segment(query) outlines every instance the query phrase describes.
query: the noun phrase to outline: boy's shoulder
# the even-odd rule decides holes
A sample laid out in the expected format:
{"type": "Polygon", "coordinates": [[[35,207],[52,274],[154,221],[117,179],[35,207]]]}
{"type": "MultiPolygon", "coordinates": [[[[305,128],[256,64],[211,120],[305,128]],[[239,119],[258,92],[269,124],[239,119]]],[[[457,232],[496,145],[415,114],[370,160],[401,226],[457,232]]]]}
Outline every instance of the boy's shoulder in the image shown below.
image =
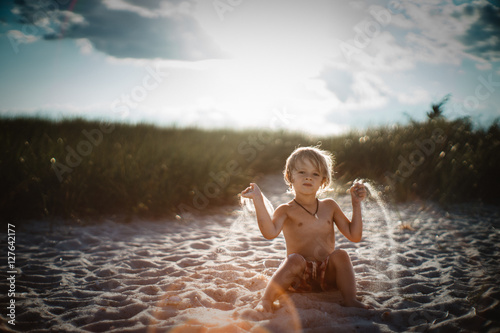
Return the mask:
{"type": "Polygon", "coordinates": [[[336,201],[334,199],[330,198],[323,198],[325,199],[320,199],[319,198],[320,202],[333,205],[337,205],[336,201]]]}
{"type": "Polygon", "coordinates": [[[295,204],[293,199],[288,202],[283,203],[278,206],[275,211],[280,211],[284,213],[288,212],[290,209],[294,208],[296,204],[295,204]]]}
{"type": "Polygon", "coordinates": [[[327,206],[333,208],[331,209],[336,209],[338,206],[339,208],[338,204],[334,199],[330,198],[326,198],[324,199],[320,199],[320,202],[327,205],[327,206]]]}
{"type": "Polygon", "coordinates": [[[282,203],[282,204],[278,206],[276,210],[279,210],[286,211],[290,208],[292,207],[293,200],[290,201],[285,203],[282,203]]]}

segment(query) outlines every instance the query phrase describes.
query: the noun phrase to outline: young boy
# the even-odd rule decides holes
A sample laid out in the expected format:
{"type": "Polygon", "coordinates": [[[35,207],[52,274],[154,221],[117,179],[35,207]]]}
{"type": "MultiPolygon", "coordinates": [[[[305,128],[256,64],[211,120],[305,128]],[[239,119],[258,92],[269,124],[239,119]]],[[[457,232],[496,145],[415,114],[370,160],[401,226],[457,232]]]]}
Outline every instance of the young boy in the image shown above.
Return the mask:
{"type": "Polygon", "coordinates": [[[287,257],[272,277],[261,300],[261,306],[266,311],[272,311],[274,301],[287,290],[297,292],[326,291],[337,287],[341,292],[346,306],[355,307],[370,308],[356,299],[356,285],[353,268],[349,256],[345,250],[335,249],[334,223],[346,238],[354,242],[360,242],[362,235],[362,224],[361,201],[367,196],[364,184],[356,183],[350,188],[353,210],[351,222],[333,199],[317,199],[318,191],[326,189],[330,185],[333,168],[332,156],[326,151],[313,147],[303,147],[295,150],[287,159],[284,174],[284,178],[294,194],[294,200],[279,206],[271,217],[264,204],[264,197],[259,187],[254,182],[240,194],[244,197],[252,199],[255,207],[259,227],[265,239],[274,239],[283,230],[287,251],[287,257]]]}

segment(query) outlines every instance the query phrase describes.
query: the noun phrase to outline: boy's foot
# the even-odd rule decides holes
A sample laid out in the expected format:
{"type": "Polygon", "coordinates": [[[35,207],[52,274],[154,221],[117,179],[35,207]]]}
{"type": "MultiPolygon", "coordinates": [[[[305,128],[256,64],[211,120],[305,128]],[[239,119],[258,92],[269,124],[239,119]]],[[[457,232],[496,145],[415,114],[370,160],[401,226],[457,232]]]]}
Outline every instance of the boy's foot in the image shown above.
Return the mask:
{"type": "Polygon", "coordinates": [[[345,306],[350,307],[356,307],[366,309],[373,309],[373,307],[369,305],[364,304],[359,301],[355,299],[351,300],[345,300],[345,306]]]}
{"type": "Polygon", "coordinates": [[[274,308],[273,304],[274,303],[269,300],[263,299],[260,302],[260,303],[256,308],[257,311],[266,312],[273,312],[273,308],[274,308]]]}

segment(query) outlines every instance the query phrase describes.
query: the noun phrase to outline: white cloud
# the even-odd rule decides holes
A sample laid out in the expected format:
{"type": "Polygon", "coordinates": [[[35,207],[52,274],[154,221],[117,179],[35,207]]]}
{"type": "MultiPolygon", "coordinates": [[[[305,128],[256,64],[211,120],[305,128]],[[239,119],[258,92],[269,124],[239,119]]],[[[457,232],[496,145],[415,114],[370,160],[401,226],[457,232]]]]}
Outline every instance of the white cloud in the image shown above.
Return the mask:
{"type": "Polygon", "coordinates": [[[491,63],[490,62],[482,61],[478,61],[475,66],[477,69],[482,71],[487,70],[491,70],[493,67],[491,63]]]}
{"type": "Polygon", "coordinates": [[[351,87],[353,92],[354,96],[348,98],[344,104],[344,107],[351,109],[361,109],[359,108],[372,109],[382,107],[388,103],[389,99],[388,97],[392,94],[391,90],[384,82],[381,77],[369,72],[361,72],[353,75],[353,79],[354,81],[351,87]]]}
{"type": "Polygon", "coordinates": [[[77,46],[79,47],[82,54],[90,54],[94,50],[91,42],[86,38],[81,38],[75,40],[77,46]]]}
{"type": "Polygon", "coordinates": [[[352,57],[353,61],[352,60],[351,68],[355,70],[378,72],[392,72],[409,70],[415,67],[415,59],[411,50],[400,45],[398,43],[392,34],[386,31],[376,36],[370,44],[365,49],[359,49],[360,53],[352,57]]]}
{"type": "MultiPolygon", "coordinates": [[[[394,25],[408,31],[405,38],[407,47],[414,52],[416,61],[435,63],[435,64],[446,63],[457,65],[465,58],[480,62],[488,61],[494,59],[500,60],[500,40],[497,35],[500,28],[500,9],[491,5],[486,1],[479,0],[472,3],[468,2],[457,6],[451,0],[446,3],[431,1],[408,1],[404,3],[404,13],[398,16],[404,15],[404,19],[399,17],[393,21],[394,25]]],[[[483,63],[478,66],[484,67],[483,63]]]]}
{"type": "Polygon", "coordinates": [[[25,44],[32,43],[38,40],[39,39],[37,36],[33,35],[29,35],[22,32],[18,30],[8,30],[6,34],[11,43],[20,44],[25,44]]]}
{"type": "Polygon", "coordinates": [[[460,43],[456,42],[443,42],[430,39],[424,36],[413,33],[408,33],[405,38],[415,60],[423,63],[460,65],[463,58],[462,47],[460,43]]]}
{"type": "Polygon", "coordinates": [[[196,3],[197,2],[192,0],[174,1],[163,1],[159,0],[145,1],[140,2],[127,0],[103,0],[103,2],[107,8],[114,10],[122,10],[134,12],[144,17],[152,18],[162,16],[174,16],[179,13],[186,14],[191,14],[196,3]]]}

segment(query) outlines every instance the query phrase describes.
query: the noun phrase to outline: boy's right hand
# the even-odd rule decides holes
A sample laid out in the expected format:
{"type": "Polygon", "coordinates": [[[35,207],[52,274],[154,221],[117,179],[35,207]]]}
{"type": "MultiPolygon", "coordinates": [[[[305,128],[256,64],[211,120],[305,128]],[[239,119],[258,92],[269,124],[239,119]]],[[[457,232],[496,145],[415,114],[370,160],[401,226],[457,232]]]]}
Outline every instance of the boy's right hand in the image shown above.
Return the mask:
{"type": "Polygon", "coordinates": [[[253,183],[250,183],[250,186],[245,189],[245,190],[241,192],[241,196],[245,198],[254,199],[256,196],[261,195],[262,195],[261,191],[257,184],[253,183]]]}

